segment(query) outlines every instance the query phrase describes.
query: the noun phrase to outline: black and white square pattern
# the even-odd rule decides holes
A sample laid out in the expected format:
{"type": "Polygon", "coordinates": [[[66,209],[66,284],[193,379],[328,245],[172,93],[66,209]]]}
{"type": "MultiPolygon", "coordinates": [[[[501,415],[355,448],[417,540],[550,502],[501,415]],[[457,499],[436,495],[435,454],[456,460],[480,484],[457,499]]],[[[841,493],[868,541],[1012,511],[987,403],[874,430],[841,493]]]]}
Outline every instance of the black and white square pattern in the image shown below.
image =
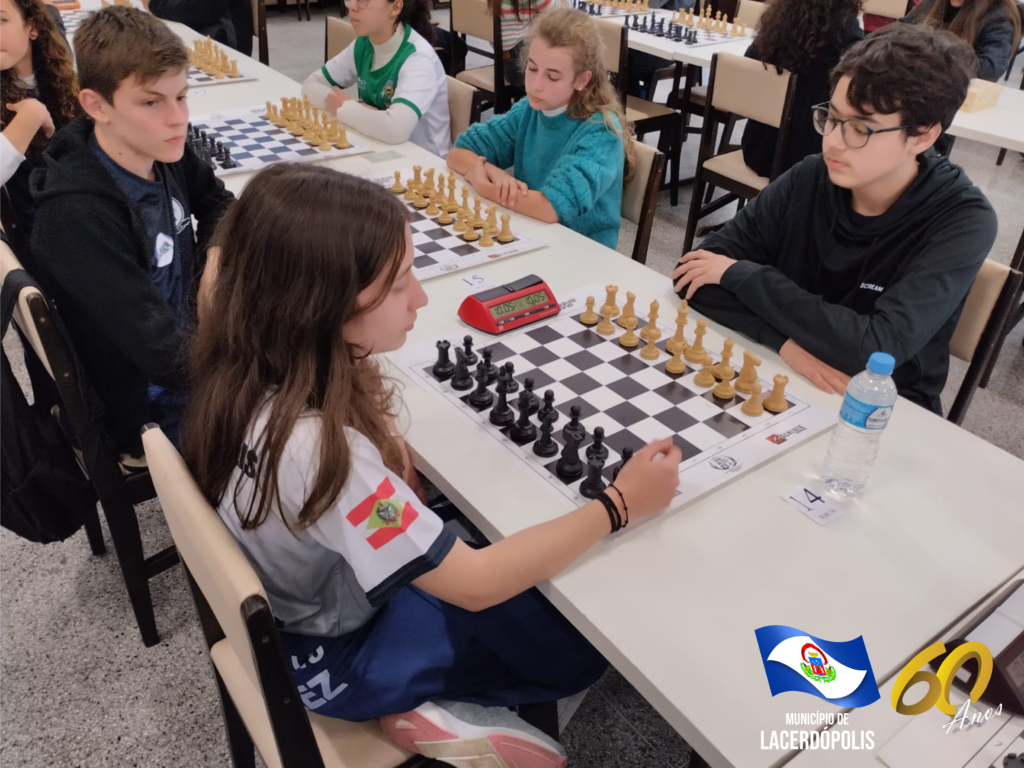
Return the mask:
{"type": "Polygon", "coordinates": [[[72,10],[63,10],[59,12],[64,25],[67,35],[73,35],[81,24],[90,16],[97,11],[95,9],[76,9],[72,10]]]}
{"type": "Polygon", "coordinates": [[[190,66],[187,75],[187,82],[190,88],[205,87],[222,84],[242,82],[255,80],[257,78],[240,71],[239,77],[232,77],[225,75],[219,79],[204,72],[196,66],[190,66]]]}

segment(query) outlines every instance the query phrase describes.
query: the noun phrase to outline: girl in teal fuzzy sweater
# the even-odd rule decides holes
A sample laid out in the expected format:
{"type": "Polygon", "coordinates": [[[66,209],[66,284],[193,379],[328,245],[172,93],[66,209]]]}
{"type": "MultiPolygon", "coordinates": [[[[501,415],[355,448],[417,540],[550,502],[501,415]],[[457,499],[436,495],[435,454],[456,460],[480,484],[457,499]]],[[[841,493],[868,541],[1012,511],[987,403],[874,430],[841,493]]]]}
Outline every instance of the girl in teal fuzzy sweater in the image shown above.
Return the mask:
{"type": "Polygon", "coordinates": [[[541,14],[533,24],[526,49],[525,88],[528,99],[519,101],[508,113],[470,127],[457,141],[447,160],[448,166],[465,177],[478,195],[520,213],[550,223],[558,222],[612,249],[617,245],[623,184],[631,176],[634,163],[630,133],[619,98],[605,75],[598,33],[590,16],[573,9],[556,9],[541,14]],[[514,167],[514,176],[503,169],[514,167]]]}

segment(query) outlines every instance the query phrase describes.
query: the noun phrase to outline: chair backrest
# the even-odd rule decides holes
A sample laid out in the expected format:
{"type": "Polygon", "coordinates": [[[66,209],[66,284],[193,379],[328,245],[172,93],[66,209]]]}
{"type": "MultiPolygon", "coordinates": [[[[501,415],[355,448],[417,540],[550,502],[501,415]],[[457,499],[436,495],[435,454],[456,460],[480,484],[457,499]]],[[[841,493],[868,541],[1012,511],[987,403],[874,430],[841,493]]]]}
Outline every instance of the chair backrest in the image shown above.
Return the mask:
{"type": "Polygon", "coordinates": [[[477,96],[479,92],[472,86],[451,76],[447,76],[447,84],[450,119],[450,131],[452,143],[459,136],[466,131],[471,124],[479,120],[479,102],[477,96]]]}
{"type": "Polygon", "coordinates": [[[269,50],[267,25],[266,16],[266,0],[251,0],[252,4],[253,26],[254,36],[258,37],[259,45],[259,61],[263,64],[269,66],[269,50]]]}
{"type": "MultiPolygon", "coordinates": [[[[22,290],[19,295],[17,305],[14,311],[13,320],[19,327],[32,348],[32,350],[52,378],[54,374],[43,343],[30,311],[30,302],[35,299],[44,301],[42,294],[38,289],[31,287],[22,290]]],[[[23,269],[22,265],[6,243],[0,242],[0,286],[5,282],[9,273],[13,271],[23,269]]]]}
{"type": "Polygon", "coordinates": [[[658,194],[664,173],[665,157],[660,151],[635,139],[633,143],[635,159],[634,175],[623,191],[621,214],[623,218],[636,224],[637,229],[631,256],[633,260],[646,265],[651,232],[653,225],[658,194]]]}
{"type": "Polygon", "coordinates": [[[329,61],[350,45],[358,37],[354,29],[349,22],[337,17],[328,17],[326,21],[325,40],[325,61],[329,61]]]}
{"type": "Polygon", "coordinates": [[[865,0],[862,7],[863,13],[889,18],[896,19],[902,18],[907,12],[908,8],[908,4],[907,0],[865,0]]]}
{"type": "Polygon", "coordinates": [[[451,0],[451,32],[469,35],[489,43],[494,43],[494,20],[489,11],[487,0],[451,0]]]}
{"type": "Polygon", "coordinates": [[[964,305],[960,318],[950,342],[950,354],[966,362],[972,361],[1005,285],[1012,272],[1009,266],[987,259],[982,265],[964,305]]]}
{"type": "Polygon", "coordinates": [[[604,67],[613,76],[615,85],[624,103],[627,84],[628,27],[616,19],[594,18],[595,25],[602,47],[604,67]]]}
{"type": "Polygon", "coordinates": [[[717,110],[754,120],[776,128],[780,128],[785,110],[791,75],[787,70],[779,74],[774,66],[764,64],[757,60],[727,53],[718,53],[714,55],[712,80],[709,88],[712,105],[717,110]]]}
{"type": "Polygon", "coordinates": [[[755,29],[760,19],[766,8],[766,3],[758,0],[739,0],[739,4],[735,16],[735,21],[743,24],[751,30],[755,29]]]}

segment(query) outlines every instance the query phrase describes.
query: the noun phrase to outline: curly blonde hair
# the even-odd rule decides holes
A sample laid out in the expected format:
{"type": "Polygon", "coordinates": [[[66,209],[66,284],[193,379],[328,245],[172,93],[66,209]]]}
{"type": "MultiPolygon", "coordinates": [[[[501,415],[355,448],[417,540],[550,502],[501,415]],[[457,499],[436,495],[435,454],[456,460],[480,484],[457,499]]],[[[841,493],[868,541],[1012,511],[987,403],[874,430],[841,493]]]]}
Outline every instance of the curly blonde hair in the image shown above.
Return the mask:
{"type": "MultiPolygon", "coordinates": [[[[37,38],[31,41],[31,55],[39,101],[45,105],[50,114],[57,130],[76,118],[82,112],[78,100],[78,86],[71,55],[54,22],[41,0],[12,0],[25,23],[37,32],[37,38]]],[[[6,127],[16,115],[8,106],[30,97],[30,93],[11,70],[0,72],[0,126],[6,127]]],[[[38,132],[30,144],[27,155],[40,155],[48,143],[42,132],[38,132]]]]}
{"type": "Polygon", "coordinates": [[[558,8],[541,13],[530,27],[522,53],[522,70],[526,71],[530,45],[538,37],[554,48],[567,48],[572,51],[575,75],[589,71],[592,75],[587,85],[572,95],[567,110],[570,118],[584,120],[600,113],[608,129],[619,136],[623,144],[625,160],[624,183],[633,177],[636,162],[633,144],[633,127],[626,117],[622,100],[608,78],[605,63],[605,51],[594,21],[584,12],[570,8],[558,8]]]}

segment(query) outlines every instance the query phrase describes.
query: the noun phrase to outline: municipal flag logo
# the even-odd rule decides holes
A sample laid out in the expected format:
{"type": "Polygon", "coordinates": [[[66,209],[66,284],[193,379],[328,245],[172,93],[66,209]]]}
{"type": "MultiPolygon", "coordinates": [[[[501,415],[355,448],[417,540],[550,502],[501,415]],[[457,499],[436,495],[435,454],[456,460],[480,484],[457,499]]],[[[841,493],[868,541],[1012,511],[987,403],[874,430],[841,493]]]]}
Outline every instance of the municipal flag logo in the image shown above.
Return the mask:
{"type": "Polygon", "coordinates": [[[365,540],[374,550],[378,550],[404,533],[418,517],[416,509],[410,504],[395,498],[395,487],[386,477],[378,486],[375,492],[367,497],[345,516],[352,527],[361,528],[368,533],[365,540]]]}
{"type": "Polygon", "coordinates": [[[796,628],[780,625],[769,625],[755,630],[756,637],[772,696],[789,691],[809,693],[839,706],[852,708],[865,706],[880,698],[864,642],[861,637],[845,642],[828,641],[812,636],[796,628]]]}

